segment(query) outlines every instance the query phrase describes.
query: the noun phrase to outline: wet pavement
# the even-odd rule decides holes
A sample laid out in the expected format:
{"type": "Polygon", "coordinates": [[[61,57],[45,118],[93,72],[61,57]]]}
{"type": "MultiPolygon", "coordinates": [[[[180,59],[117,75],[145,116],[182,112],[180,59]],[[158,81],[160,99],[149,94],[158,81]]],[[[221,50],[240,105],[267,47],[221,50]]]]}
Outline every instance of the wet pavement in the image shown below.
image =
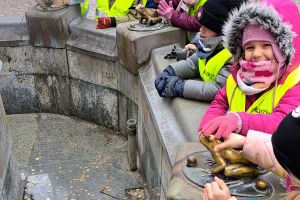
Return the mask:
{"type": "Polygon", "coordinates": [[[13,145],[19,167],[24,177],[27,177],[26,193],[32,195],[34,200],[59,200],[76,199],[93,200],[99,199],[103,200],[118,199],[130,199],[126,192],[131,191],[143,197],[143,192],[134,188],[144,188],[143,180],[138,171],[134,172],[130,172],[127,160],[127,142],[125,137],[118,133],[91,123],[72,117],[53,114],[17,114],[17,115],[7,115],[8,131],[13,139],[13,145]]]}

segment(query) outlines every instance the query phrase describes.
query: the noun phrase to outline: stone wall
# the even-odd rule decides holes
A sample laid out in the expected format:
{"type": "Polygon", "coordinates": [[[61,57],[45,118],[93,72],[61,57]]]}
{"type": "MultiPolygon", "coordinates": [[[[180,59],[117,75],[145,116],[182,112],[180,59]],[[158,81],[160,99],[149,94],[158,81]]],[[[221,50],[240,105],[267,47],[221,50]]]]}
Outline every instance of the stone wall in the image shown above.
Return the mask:
{"type": "MultiPolygon", "coordinates": [[[[178,42],[183,45],[185,41],[185,33],[179,29],[171,27],[161,30],[144,33],[140,32],[130,33],[127,27],[129,23],[124,23],[117,28],[97,30],[95,21],[81,18],[78,7],[72,6],[64,9],[50,13],[46,13],[31,9],[26,12],[26,16],[0,17],[0,58],[3,62],[3,69],[0,75],[0,91],[5,109],[8,114],[25,113],[38,113],[42,112],[53,113],[75,116],[121,132],[125,134],[127,119],[138,118],[138,99],[139,83],[137,71],[149,62],[151,51],[156,48],[178,42]],[[121,61],[119,58],[129,58],[121,61]],[[151,38],[151,46],[149,42],[151,38]]],[[[145,163],[149,169],[143,168],[149,173],[151,168],[154,177],[157,172],[151,165],[155,163],[151,147],[148,144],[141,148],[140,152],[144,152],[147,147],[147,153],[141,153],[148,158],[145,163]]],[[[151,194],[159,198],[161,189],[159,185],[160,180],[158,177],[151,186],[151,194]]],[[[13,160],[9,162],[13,165],[13,160]]]]}
{"type": "MultiPolygon", "coordinates": [[[[15,199],[17,200],[22,198],[23,190],[23,185],[21,179],[20,173],[17,166],[12,147],[12,139],[10,135],[8,135],[8,131],[6,129],[6,115],[2,101],[1,96],[0,97],[0,156],[0,190],[1,194],[0,195],[0,199],[7,200],[15,199]]],[[[0,70],[2,66],[2,62],[0,60],[0,70]]]]}

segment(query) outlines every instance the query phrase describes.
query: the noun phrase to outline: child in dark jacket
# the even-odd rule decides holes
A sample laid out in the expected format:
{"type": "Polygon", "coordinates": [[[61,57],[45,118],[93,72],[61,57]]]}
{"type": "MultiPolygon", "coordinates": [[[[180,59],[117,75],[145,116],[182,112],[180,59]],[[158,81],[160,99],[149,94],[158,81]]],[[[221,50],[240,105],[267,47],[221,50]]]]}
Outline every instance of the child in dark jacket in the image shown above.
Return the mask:
{"type": "Polygon", "coordinates": [[[180,61],[169,65],[163,72],[158,75],[155,81],[155,86],[160,96],[170,98],[179,96],[185,98],[206,101],[212,101],[218,90],[224,86],[229,73],[229,69],[232,63],[231,55],[229,51],[223,47],[221,33],[222,27],[229,14],[231,9],[239,6],[239,5],[246,0],[237,0],[233,1],[229,0],[221,0],[217,1],[213,0],[207,0],[203,6],[203,10],[199,19],[199,21],[202,25],[200,29],[200,38],[197,42],[197,52],[185,60],[180,61]],[[201,80],[191,80],[194,78],[201,78],[201,80]]]}

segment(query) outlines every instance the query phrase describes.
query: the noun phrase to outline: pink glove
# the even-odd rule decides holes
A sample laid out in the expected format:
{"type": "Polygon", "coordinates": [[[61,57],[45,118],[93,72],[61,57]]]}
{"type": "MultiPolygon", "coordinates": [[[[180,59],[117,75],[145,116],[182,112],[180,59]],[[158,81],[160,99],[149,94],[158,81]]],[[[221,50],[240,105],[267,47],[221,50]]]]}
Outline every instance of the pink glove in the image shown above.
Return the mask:
{"type": "Polygon", "coordinates": [[[227,138],[231,133],[237,131],[239,128],[240,130],[239,123],[239,119],[240,121],[238,114],[226,114],[228,115],[224,116],[217,117],[214,119],[205,124],[201,130],[201,134],[202,134],[205,136],[210,136],[210,135],[215,133],[215,138],[219,139],[222,138],[227,138]]]}
{"type": "Polygon", "coordinates": [[[170,0],[168,5],[165,0],[161,0],[158,6],[157,13],[162,16],[169,20],[171,19],[172,14],[174,10],[173,6],[172,1],[171,2],[170,0]]]}

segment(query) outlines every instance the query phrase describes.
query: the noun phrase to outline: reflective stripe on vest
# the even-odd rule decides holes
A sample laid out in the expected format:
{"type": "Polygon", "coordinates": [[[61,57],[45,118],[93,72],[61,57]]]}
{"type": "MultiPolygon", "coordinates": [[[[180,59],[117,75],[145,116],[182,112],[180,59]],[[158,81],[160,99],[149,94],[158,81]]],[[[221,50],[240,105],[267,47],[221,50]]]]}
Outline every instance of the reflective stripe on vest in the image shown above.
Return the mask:
{"type": "MultiPolygon", "coordinates": [[[[246,99],[246,95],[240,90],[235,81],[232,75],[230,75],[227,80],[226,85],[226,93],[228,101],[230,111],[235,112],[245,112],[246,99]]],[[[246,112],[249,113],[254,113],[271,114],[272,112],[272,101],[274,93],[274,88],[273,88],[268,91],[259,97],[249,108],[246,112]]],[[[275,99],[274,102],[274,107],[276,107],[281,99],[283,97],[287,90],[288,90],[297,84],[300,80],[300,66],[297,68],[292,72],[288,75],[284,83],[277,86],[275,99]]]]}
{"type": "Polygon", "coordinates": [[[104,17],[111,16],[109,17],[123,16],[127,15],[129,11],[130,6],[131,7],[134,0],[116,0],[110,9],[109,8],[109,0],[97,0],[96,15],[98,17],[104,17]]]}
{"type": "Polygon", "coordinates": [[[225,48],[224,49],[216,54],[216,55],[209,59],[207,63],[206,64],[206,59],[202,59],[198,58],[198,67],[200,75],[204,82],[214,82],[216,79],[216,77],[221,69],[224,65],[232,56],[230,52],[225,48]]]}
{"type": "MultiPolygon", "coordinates": [[[[188,14],[190,15],[188,16],[196,16],[197,12],[198,14],[198,9],[203,6],[203,4],[207,1],[205,0],[198,0],[198,1],[193,7],[189,8],[188,14]]],[[[187,37],[190,42],[192,40],[194,35],[195,35],[195,33],[187,32],[187,37]]]]}

